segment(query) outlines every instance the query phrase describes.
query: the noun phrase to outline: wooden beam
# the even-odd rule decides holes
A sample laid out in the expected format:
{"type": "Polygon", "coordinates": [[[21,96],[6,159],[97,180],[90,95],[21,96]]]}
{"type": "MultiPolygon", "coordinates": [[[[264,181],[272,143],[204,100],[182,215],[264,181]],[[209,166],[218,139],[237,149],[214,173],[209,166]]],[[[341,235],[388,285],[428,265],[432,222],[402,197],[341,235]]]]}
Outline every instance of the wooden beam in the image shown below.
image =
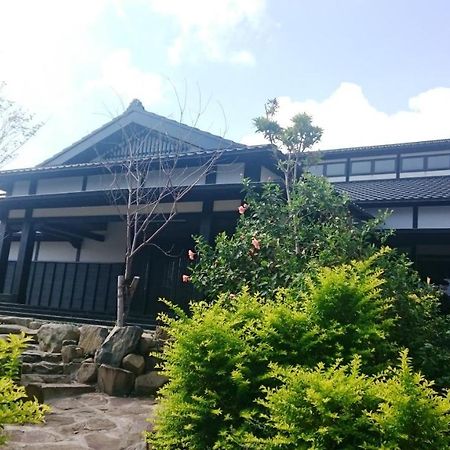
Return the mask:
{"type": "Polygon", "coordinates": [[[105,241],[105,236],[100,234],[95,233],[90,231],[70,228],[65,227],[61,227],[51,226],[46,225],[42,227],[43,232],[53,233],[62,236],[67,236],[68,240],[74,239],[83,239],[85,238],[101,242],[105,241]]]}
{"type": "Polygon", "coordinates": [[[11,240],[11,236],[8,222],[6,217],[2,217],[0,223],[0,293],[3,292],[8,260],[9,256],[11,240]]]}
{"type": "Polygon", "coordinates": [[[21,240],[20,238],[19,250],[13,284],[13,292],[17,297],[19,303],[26,303],[26,298],[28,281],[32,258],[34,243],[34,238],[35,232],[33,224],[30,219],[31,211],[27,211],[25,220],[22,227],[21,240]]]}

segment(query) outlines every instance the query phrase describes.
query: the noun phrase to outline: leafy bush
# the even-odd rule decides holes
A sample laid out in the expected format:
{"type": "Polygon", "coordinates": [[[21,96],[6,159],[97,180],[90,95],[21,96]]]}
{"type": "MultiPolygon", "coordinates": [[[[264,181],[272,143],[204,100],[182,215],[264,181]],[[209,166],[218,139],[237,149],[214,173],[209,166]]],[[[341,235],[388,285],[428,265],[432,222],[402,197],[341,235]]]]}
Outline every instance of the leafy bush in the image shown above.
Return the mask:
{"type": "Polygon", "coordinates": [[[248,448],[283,449],[373,449],[442,449],[450,447],[450,397],[437,395],[430,384],[419,374],[412,371],[406,352],[402,352],[399,366],[376,377],[369,377],[361,373],[359,357],[347,366],[336,364],[327,368],[322,363],[313,369],[300,367],[283,369],[275,366],[272,372],[282,384],[280,388],[264,389],[267,396],[261,402],[268,411],[262,416],[264,426],[268,428],[268,438],[247,437],[248,448]]]}
{"type": "Polygon", "coordinates": [[[155,426],[156,434],[151,440],[156,449],[187,448],[191,449],[238,448],[237,443],[252,433],[259,435],[260,427],[257,420],[264,411],[259,401],[263,398],[262,388],[276,387],[278,383],[269,366],[275,362],[280,368],[295,365],[313,367],[321,361],[334,362],[337,356],[349,363],[355,354],[360,354],[363,366],[371,372],[388,363],[390,354],[397,351],[388,341],[393,322],[388,316],[391,301],[380,296],[380,287],[383,282],[380,271],[372,270],[376,256],[365,262],[357,262],[320,270],[315,278],[307,281],[305,291],[287,290],[279,292],[274,299],[265,299],[257,294],[252,296],[246,289],[238,295],[225,294],[212,304],[204,302],[192,303],[190,316],[178,311],[179,319],[164,317],[171,339],[164,350],[164,370],[170,381],[162,391],[162,397],[157,409],[155,426]]]}
{"type": "Polygon", "coordinates": [[[191,278],[194,286],[211,300],[224,292],[238,293],[245,285],[253,294],[257,292],[266,296],[273,296],[280,287],[291,287],[301,282],[302,274],[310,272],[311,262],[318,266],[329,266],[357,259],[362,259],[376,251],[373,241],[383,236],[377,229],[381,219],[367,221],[363,225],[353,218],[348,199],[337,193],[330,183],[322,178],[306,175],[303,179],[293,186],[291,202],[286,203],[284,191],[276,184],[265,184],[260,193],[247,186],[246,204],[250,206],[241,216],[235,232],[232,236],[222,233],[217,236],[214,246],[210,246],[202,237],[196,237],[196,247],[200,257],[197,263],[191,267],[191,278]]]}
{"type": "Polygon", "coordinates": [[[28,400],[24,387],[16,384],[17,379],[20,377],[20,356],[29,339],[22,335],[10,335],[7,340],[0,340],[0,445],[4,444],[8,439],[3,430],[4,425],[9,424],[38,423],[43,421],[45,413],[50,409],[45,405],[41,405],[35,400],[28,400]]]}
{"type": "MultiPolygon", "coordinates": [[[[354,218],[347,198],[337,193],[330,183],[323,178],[306,175],[297,183],[293,185],[290,204],[286,202],[283,191],[279,186],[272,184],[265,185],[260,193],[248,188],[246,201],[249,206],[240,217],[235,234],[229,236],[224,233],[218,235],[212,247],[200,237],[196,239],[199,258],[191,267],[193,285],[211,301],[224,292],[236,293],[246,285],[251,293],[259,292],[266,298],[273,298],[279,289],[305,290],[305,279],[312,278],[324,265],[329,267],[375,257],[373,264],[374,270],[382,271],[384,282],[378,287],[381,297],[391,304],[388,314],[393,324],[390,334],[393,349],[409,348],[415,367],[442,387],[450,386],[450,374],[441,369],[450,365],[450,318],[439,313],[440,302],[437,290],[421,281],[408,258],[394,250],[385,248],[378,254],[380,245],[387,235],[378,229],[383,217],[362,223],[354,218]]],[[[382,356],[386,349],[368,348],[382,356]]]]}

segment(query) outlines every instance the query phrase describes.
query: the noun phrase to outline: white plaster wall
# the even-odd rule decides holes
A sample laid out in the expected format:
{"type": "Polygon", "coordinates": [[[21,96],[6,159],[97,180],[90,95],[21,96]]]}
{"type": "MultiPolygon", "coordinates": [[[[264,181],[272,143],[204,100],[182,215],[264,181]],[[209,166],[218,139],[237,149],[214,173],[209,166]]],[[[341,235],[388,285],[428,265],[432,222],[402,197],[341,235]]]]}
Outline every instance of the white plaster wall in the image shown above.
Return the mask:
{"type": "Polygon", "coordinates": [[[349,177],[349,181],[357,181],[372,180],[391,179],[395,179],[397,174],[393,173],[388,173],[386,174],[380,174],[360,175],[354,175],[349,177]]]}
{"type": "Polygon", "coordinates": [[[80,262],[103,263],[101,262],[108,263],[124,262],[125,249],[126,245],[125,239],[126,235],[125,230],[126,230],[124,222],[110,222],[105,235],[105,241],[101,242],[88,239],[84,239],[82,244],[80,256],[80,262]]]}
{"type": "Polygon", "coordinates": [[[68,242],[41,242],[39,246],[39,250],[37,254],[37,261],[60,262],[75,262],[76,258],[77,250],[68,242]]]}
{"type": "Polygon", "coordinates": [[[37,184],[36,194],[40,194],[66,193],[68,192],[79,192],[82,188],[83,178],[79,176],[77,177],[53,178],[44,179],[40,179],[37,184]]]}
{"type": "Polygon", "coordinates": [[[8,217],[12,219],[23,218],[25,217],[25,210],[23,209],[18,209],[16,210],[10,210],[8,216],[8,217]]]}
{"type": "Polygon", "coordinates": [[[92,175],[87,177],[86,191],[109,190],[113,188],[122,187],[123,180],[118,180],[111,174],[103,174],[99,175],[92,175]]]}
{"type": "Polygon", "coordinates": [[[218,200],[214,201],[213,206],[213,211],[216,212],[236,211],[236,213],[238,209],[241,204],[241,200],[239,199],[235,199],[237,200],[218,200]]]}
{"type": "Polygon", "coordinates": [[[11,261],[17,261],[19,246],[19,242],[11,242],[9,255],[8,260],[11,261]]]}
{"type": "MultiPolygon", "coordinates": [[[[392,211],[386,220],[384,224],[384,228],[391,229],[412,229],[413,225],[413,207],[399,207],[397,208],[387,208],[388,211],[392,211]]],[[[380,212],[386,211],[386,208],[366,208],[366,211],[375,216],[380,212]]]]}
{"type": "Polygon", "coordinates": [[[30,182],[28,181],[30,180],[25,180],[21,181],[18,181],[14,182],[11,196],[17,196],[28,195],[30,182]]]}
{"type": "Polygon", "coordinates": [[[221,164],[217,165],[217,169],[216,184],[228,184],[241,183],[244,176],[245,164],[243,163],[234,163],[230,164],[221,164]]]}
{"type": "Polygon", "coordinates": [[[276,174],[265,167],[263,165],[261,168],[261,172],[260,181],[262,182],[266,182],[271,181],[280,180],[280,176],[276,174]]]}
{"type": "Polygon", "coordinates": [[[344,176],[340,176],[338,177],[327,177],[328,181],[332,183],[339,182],[344,182],[346,181],[346,177],[344,176]]]}
{"type": "Polygon", "coordinates": [[[418,208],[418,228],[432,229],[435,228],[450,228],[450,206],[423,206],[418,208]]]}
{"type": "Polygon", "coordinates": [[[417,177],[438,176],[443,176],[450,175],[450,170],[431,170],[427,171],[405,172],[400,172],[400,178],[409,178],[417,177]]]}

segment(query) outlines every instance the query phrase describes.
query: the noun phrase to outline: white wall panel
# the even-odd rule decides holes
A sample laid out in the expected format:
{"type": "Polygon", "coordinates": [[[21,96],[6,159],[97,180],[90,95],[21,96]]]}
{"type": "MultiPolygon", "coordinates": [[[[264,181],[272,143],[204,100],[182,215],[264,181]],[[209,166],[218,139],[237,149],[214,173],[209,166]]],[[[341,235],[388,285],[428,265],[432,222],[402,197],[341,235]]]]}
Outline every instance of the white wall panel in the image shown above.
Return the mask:
{"type": "Polygon", "coordinates": [[[418,228],[424,228],[428,229],[437,228],[450,228],[450,206],[424,206],[418,208],[418,228]]]}
{"type": "Polygon", "coordinates": [[[214,201],[213,207],[213,211],[216,212],[236,211],[236,214],[238,209],[241,204],[241,200],[239,199],[235,199],[237,200],[218,200],[214,201]]]}
{"type": "Polygon", "coordinates": [[[78,192],[82,190],[83,177],[79,176],[77,177],[54,178],[42,179],[38,180],[36,192],[38,194],[50,194],[59,193],[78,192]]]}
{"type": "Polygon", "coordinates": [[[101,242],[88,239],[84,239],[82,245],[80,256],[80,262],[105,263],[112,263],[123,262],[125,253],[126,243],[125,222],[110,222],[105,235],[105,241],[101,242]]]}
{"type": "Polygon", "coordinates": [[[68,242],[41,242],[39,245],[39,250],[37,256],[37,261],[62,262],[75,262],[77,250],[68,242]]]}
{"type": "MultiPolygon", "coordinates": [[[[397,208],[387,208],[388,211],[392,211],[386,220],[384,224],[384,228],[391,229],[412,229],[413,225],[413,207],[399,207],[397,208]]],[[[365,208],[367,212],[375,216],[380,212],[386,211],[386,208],[365,208]]]]}
{"type": "Polygon", "coordinates": [[[374,180],[391,179],[395,179],[397,174],[393,173],[388,173],[386,174],[380,174],[360,175],[354,175],[349,177],[349,181],[357,181],[374,180]]]}
{"type": "Polygon", "coordinates": [[[30,180],[24,180],[22,181],[18,181],[14,182],[12,191],[12,195],[15,196],[19,196],[28,195],[30,182],[28,181],[30,180]]]}
{"type": "Polygon", "coordinates": [[[245,164],[243,163],[235,163],[231,164],[221,164],[217,165],[217,169],[216,184],[230,184],[241,183],[244,176],[245,164]]]}
{"type": "Polygon", "coordinates": [[[279,175],[278,175],[266,168],[267,167],[262,166],[261,169],[261,173],[260,180],[261,182],[265,182],[279,180],[281,179],[279,175]]]}

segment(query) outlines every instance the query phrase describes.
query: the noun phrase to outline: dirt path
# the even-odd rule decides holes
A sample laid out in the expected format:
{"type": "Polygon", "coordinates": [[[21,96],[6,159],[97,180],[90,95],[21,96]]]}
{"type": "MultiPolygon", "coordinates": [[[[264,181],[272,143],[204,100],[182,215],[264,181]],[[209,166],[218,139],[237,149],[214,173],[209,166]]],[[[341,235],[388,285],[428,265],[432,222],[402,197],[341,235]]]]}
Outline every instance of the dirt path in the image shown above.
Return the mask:
{"type": "Polygon", "coordinates": [[[8,426],[6,428],[10,436],[9,444],[4,449],[9,450],[17,450],[21,449],[36,450],[145,450],[145,445],[142,438],[142,431],[150,427],[146,420],[152,413],[154,401],[149,399],[127,398],[117,398],[95,393],[75,397],[55,400],[48,402],[53,412],[47,415],[46,423],[42,425],[8,426]]]}

